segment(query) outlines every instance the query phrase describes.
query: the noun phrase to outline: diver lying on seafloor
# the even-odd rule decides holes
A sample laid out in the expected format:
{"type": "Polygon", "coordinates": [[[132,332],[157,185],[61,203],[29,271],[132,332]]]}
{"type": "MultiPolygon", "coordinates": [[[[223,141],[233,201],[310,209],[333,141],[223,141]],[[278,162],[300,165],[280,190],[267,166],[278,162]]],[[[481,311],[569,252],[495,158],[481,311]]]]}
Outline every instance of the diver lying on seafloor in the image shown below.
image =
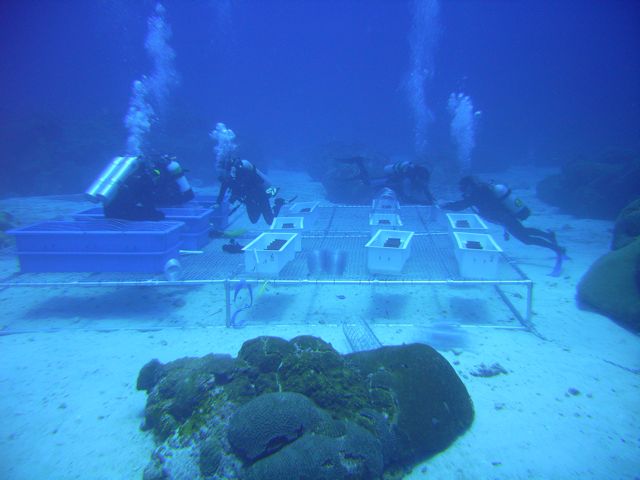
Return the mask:
{"type": "Polygon", "coordinates": [[[281,198],[275,198],[273,209],[270,201],[277,193],[279,189],[273,186],[268,178],[248,160],[236,158],[223,161],[217,166],[221,172],[219,179],[221,183],[215,206],[221,205],[229,191],[229,203],[238,201],[245,205],[251,223],[257,223],[262,215],[267,224],[271,225],[275,216],[277,216],[282,206],[286,202],[281,198]]]}
{"type": "Polygon", "coordinates": [[[401,203],[424,205],[431,205],[435,203],[434,198],[429,188],[430,172],[425,166],[409,161],[401,161],[383,166],[383,176],[371,177],[366,169],[362,156],[345,159],[338,159],[339,163],[353,164],[357,171],[344,180],[349,181],[360,181],[375,191],[388,188],[394,191],[401,203]]]}
{"type": "Polygon", "coordinates": [[[101,174],[86,192],[89,199],[94,202],[102,202],[104,211],[105,217],[129,220],[162,220],[166,216],[156,207],[179,205],[194,199],[194,193],[180,165],[174,157],[166,155],[155,155],[153,156],[136,156],[116,157],[101,174]]]}
{"type": "Polygon", "coordinates": [[[550,249],[556,253],[556,263],[551,275],[556,276],[560,274],[562,263],[565,256],[566,249],[558,244],[555,233],[549,230],[545,231],[535,228],[526,227],[520,222],[530,217],[530,209],[524,205],[520,199],[514,196],[509,188],[501,184],[494,184],[483,182],[472,176],[467,176],[460,179],[459,186],[463,196],[462,200],[442,204],[441,208],[446,210],[459,211],[469,208],[473,209],[482,217],[491,222],[503,226],[505,230],[505,239],[508,240],[511,235],[526,245],[536,245],[550,249]]]}

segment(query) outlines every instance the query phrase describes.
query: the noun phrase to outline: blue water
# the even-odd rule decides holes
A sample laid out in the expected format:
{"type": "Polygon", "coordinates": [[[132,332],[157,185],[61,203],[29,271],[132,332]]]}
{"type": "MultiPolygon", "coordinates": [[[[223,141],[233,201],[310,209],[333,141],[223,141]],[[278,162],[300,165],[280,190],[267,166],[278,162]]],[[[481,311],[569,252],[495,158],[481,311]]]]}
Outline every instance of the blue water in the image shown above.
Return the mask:
{"type": "MultiPolygon", "coordinates": [[[[147,134],[145,150],[177,153],[200,181],[212,184],[213,143],[207,134],[222,120],[239,135],[242,153],[262,165],[301,169],[328,144],[351,145],[392,157],[424,156],[431,165],[446,163],[454,155],[447,102],[451,93],[467,94],[482,115],[476,127],[472,163],[473,169],[500,168],[519,163],[561,163],[572,157],[593,155],[610,148],[638,148],[640,113],[640,5],[634,1],[518,1],[407,2],[398,0],[344,1],[195,1],[167,0],[164,21],[172,33],[167,44],[176,54],[172,66],[180,81],[169,88],[165,103],[147,134]],[[419,120],[410,99],[421,98],[424,117],[419,132],[414,131],[419,120]],[[410,79],[412,71],[420,76],[418,97],[410,79]]],[[[126,150],[128,133],[123,122],[130,107],[134,80],[153,75],[153,60],[144,46],[155,2],[118,0],[10,1],[0,3],[0,155],[3,167],[0,195],[15,193],[65,193],[82,191],[108,159],[126,150]]]]}

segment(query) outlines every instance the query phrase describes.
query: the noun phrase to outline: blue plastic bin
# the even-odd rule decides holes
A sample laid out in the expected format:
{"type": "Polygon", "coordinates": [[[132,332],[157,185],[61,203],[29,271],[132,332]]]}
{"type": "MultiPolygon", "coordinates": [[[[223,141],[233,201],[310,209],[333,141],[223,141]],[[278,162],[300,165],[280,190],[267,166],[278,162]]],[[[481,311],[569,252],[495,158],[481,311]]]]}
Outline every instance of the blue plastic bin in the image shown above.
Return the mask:
{"type": "Polygon", "coordinates": [[[196,195],[196,197],[187,204],[190,205],[195,205],[201,208],[212,208],[217,202],[217,195],[196,195]]]}
{"type": "Polygon", "coordinates": [[[177,245],[165,252],[156,252],[146,253],[142,252],[130,253],[120,253],[116,252],[100,253],[88,252],[84,253],[76,252],[24,252],[18,254],[21,273],[68,272],[112,272],[135,273],[162,273],[167,262],[171,259],[179,257],[179,246],[177,245]]]}
{"type": "Polygon", "coordinates": [[[179,256],[180,237],[184,224],[180,222],[134,222],[106,219],[84,221],[55,221],[43,222],[7,232],[15,237],[17,250],[22,272],[68,272],[72,271],[113,272],[161,272],[167,260],[179,256]]]}
{"type": "Polygon", "coordinates": [[[229,225],[228,216],[229,218],[230,205],[227,199],[223,200],[221,204],[216,208],[217,200],[217,195],[198,195],[185,205],[194,206],[200,208],[207,208],[212,209],[212,214],[210,222],[213,229],[219,231],[224,231],[229,225]]]}
{"type": "Polygon", "coordinates": [[[218,208],[214,209],[211,218],[211,224],[213,229],[219,231],[223,231],[228,228],[229,224],[229,218],[230,206],[228,202],[223,202],[218,208]]]}
{"type": "MultiPolygon", "coordinates": [[[[182,222],[186,225],[182,233],[200,233],[205,230],[209,231],[209,224],[211,217],[214,212],[212,209],[204,208],[196,208],[164,207],[157,209],[166,215],[164,221],[177,222],[182,222]]],[[[73,218],[80,221],[90,219],[100,219],[104,218],[103,208],[99,207],[95,207],[75,214],[74,213],[73,218]]]]}
{"type": "MultiPolygon", "coordinates": [[[[166,217],[164,221],[183,222],[185,226],[181,234],[181,249],[194,250],[199,249],[205,245],[210,241],[208,234],[214,210],[206,208],[170,207],[157,209],[164,213],[166,217]]],[[[90,219],[104,219],[103,209],[100,207],[85,210],[73,215],[73,218],[80,221],[90,219]]]]}
{"type": "Polygon", "coordinates": [[[209,230],[206,230],[199,233],[183,233],[180,238],[181,244],[181,249],[186,250],[198,250],[208,244],[210,240],[209,234],[209,230]]]}
{"type": "Polygon", "coordinates": [[[178,244],[184,224],[177,222],[141,222],[105,219],[82,221],[50,221],[42,222],[7,232],[16,237],[16,246],[18,253],[27,252],[97,252],[101,253],[110,252],[164,252],[178,244]]]}

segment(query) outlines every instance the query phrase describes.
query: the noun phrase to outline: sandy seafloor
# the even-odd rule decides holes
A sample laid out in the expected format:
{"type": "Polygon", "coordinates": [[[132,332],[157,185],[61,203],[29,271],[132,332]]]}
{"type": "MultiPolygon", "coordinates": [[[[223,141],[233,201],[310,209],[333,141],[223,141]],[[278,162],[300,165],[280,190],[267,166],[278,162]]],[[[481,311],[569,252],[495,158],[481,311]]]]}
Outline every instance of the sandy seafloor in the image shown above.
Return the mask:
{"type": "MultiPolygon", "coordinates": [[[[494,237],[534,283],[533,323],[543,339],[528,332],[495,326],[519,326],[500,300],[478,287],[429,290],[412,286],[388,291],[378,287],[272,287],[258,298],[243,329],[225,329],[223,290],[217,286],[190,288],[11,288],[0,290],[0,413],[0,479],[22,480],[43,479],[139,479],[155,445],[150,434],[139,430],[147,395],[134,389],[139,368],[154,357],[164,362],[185,356],[200,356],[211,352],[236,354],[244,340],[260,335],[277,335],[288,339],[301,334],[314,334],[330,342],[340,353],[351,351],[340,325],[341,319],[367,318],[383,345],[420,341],[434,344],[453,365],[465,384],[475,405],[475,421],[469,430],[444,452],[416,467],[407,479],[640,479],[640,338],[602,315],[578,309],[575,299],[576,284],[593,261],[608,250],[613,223],[566,216],[535,198],[535,182],[546,172],[516,169],[495,176],[511,185],[535,212],[526,224],[555,229],[571,257],[559,278],[548,277],[554,256],[544,249],[503,241],[499,229],[494,237]],[[448,343],[432,329],[437,323],[462,323],[461,334],[448,343]],[[488,378],[469,375],[478,365],[500,363],[509,373],[488,378]]],[[[86,206],[69,197],[2,199],[0,209],[10,211],[25,223],[70,214],[86,206]]],[[[274,175],[286,194],[298,194],[301,201],[320,198],[323,189],[303,176],[281,173],[274,175]]],[[[0,272],[3,278],[18,270],[16,259],[5,251],[0,257],[0,272]]],[[[435,189],[445,201],[456,197],[455,192],[435,189]]]]}

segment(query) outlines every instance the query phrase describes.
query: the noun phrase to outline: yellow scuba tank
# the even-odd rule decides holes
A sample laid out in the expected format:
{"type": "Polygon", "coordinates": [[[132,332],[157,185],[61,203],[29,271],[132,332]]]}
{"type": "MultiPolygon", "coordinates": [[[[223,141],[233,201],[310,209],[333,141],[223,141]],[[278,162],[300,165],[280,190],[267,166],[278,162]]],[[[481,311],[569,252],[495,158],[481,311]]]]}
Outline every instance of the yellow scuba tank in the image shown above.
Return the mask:
{"type": "Polygon", "coordinates": [[[491,187],[493,193],[502,205],[506,209],[517,218],[521,220],[528,218],[531,213],[529,209],[519,197],[515,196],[510,188],[503,184],[492,184],[491,187]]]}

